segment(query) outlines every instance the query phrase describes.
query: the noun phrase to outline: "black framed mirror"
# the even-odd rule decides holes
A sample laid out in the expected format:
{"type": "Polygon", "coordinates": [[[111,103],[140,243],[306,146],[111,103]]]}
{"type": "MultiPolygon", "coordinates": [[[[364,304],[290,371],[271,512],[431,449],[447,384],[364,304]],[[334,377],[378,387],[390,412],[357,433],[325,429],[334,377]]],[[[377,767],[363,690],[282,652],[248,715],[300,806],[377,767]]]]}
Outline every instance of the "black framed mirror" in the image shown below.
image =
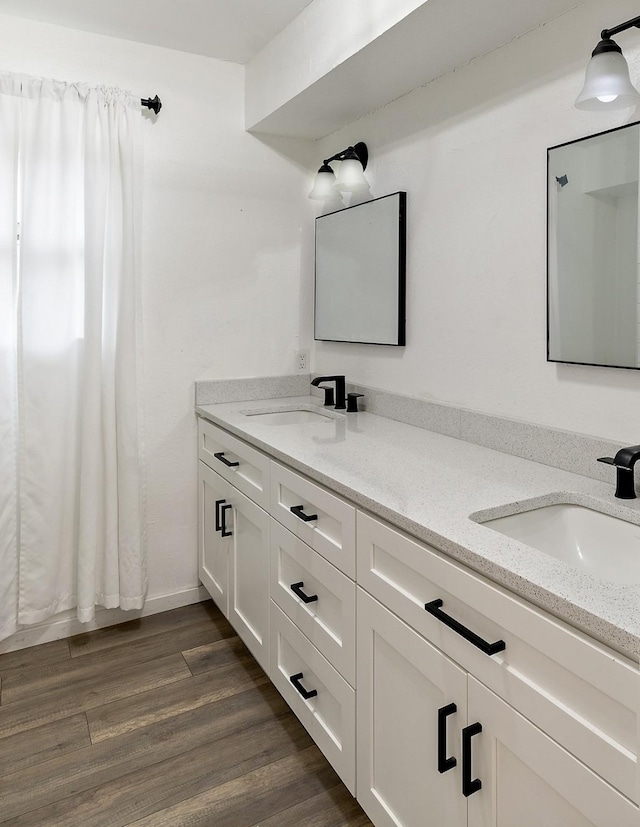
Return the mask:
{"type": "Polygon", "coordinates": [[[636,369],[640,368],[640,258],[638,246],[638,179],[640,152],[640,123],[635,123],[552,147],[548,151],[547,314],[547,360],[553,362],[636,369]]]}
{"type": "Polygon", "coordinates": [[[406,192],[398,192],[315,218],[315,340],[399,346],[405,346],[406,260],[406,192]]]}

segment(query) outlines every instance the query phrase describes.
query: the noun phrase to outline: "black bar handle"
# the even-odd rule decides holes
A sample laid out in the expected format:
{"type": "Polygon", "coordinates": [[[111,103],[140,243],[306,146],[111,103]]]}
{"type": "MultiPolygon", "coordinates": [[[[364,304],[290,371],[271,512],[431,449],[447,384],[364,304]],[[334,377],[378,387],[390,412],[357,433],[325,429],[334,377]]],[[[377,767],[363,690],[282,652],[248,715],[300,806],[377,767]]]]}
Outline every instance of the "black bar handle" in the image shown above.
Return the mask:
{"type": "Polygon", "coordinates": [[[472,765],[471,742],[472,737],[482,732],[482,725],[478,722],[462,728],[462,792],[465,797],[468,797],[482,788],[482,780],[472,778],[472,765]]]}
{"type": "Polygon", "coordinates": [[[215,500],[215,531],[217,532],[222,531],[222,525],[220,519],[220,506],[224,504],[226,501],[225,499],[215,500]]]}
{"type": "Polygon", "coordinates": [[[318,600],[318,595],[306,595],[302,590],[305,581],[301,581],[297,583],[291,584],[290,588],[297,597],[298,597],[306,604],[314,602],[318,600]]]}
{"type": "Polygon", "coordinates": [[[296,516],[300,519],[305,522],[313,521],[319,519],[317,514],[308,515],[303,512],[304,505],[298,505],[290,507],[290,511],[296,516]]]}
{"type": "Polygon", "coordinates": [[[425,604],[425,610],[463,637],[486,654],[493,655],[505,649],[507,645],[502,639],[491,643],[485,640],[456,620],[441,610],[443,603],[443,599],[437,599],[425,604]]]}
{"type": "Polygon", "coordinates": [[[224,452],[217,452],[219,453],[214,453],[214,457],[220,461],[228,467],[237,467],[240,463],[237,461],[230,461],[224,456],[224,452]]]}
{"type": "Polygon", "coordinates": [[[298,673],[290,677],[290,680],[294,687],[305,700],[307,700],[318,695],[317,690],[306,690],[300,682],[303,677],[303,673],[298,673]]]}
{"type": "Polygon", "coordinates": [[[232,531],[228,531],[226,527],[225,514],[227,510],[232,509],[232,504],[222,504],[220,511],[220,531],[222,537],[228,537],[232,536],[232,531]]]}
{"type": "Polygon", "coordinates": [[[455,767],[457,763],[455,756],[447,757],[447,730],[446,725],[447,717],[457,711],[457,707],[455,703],[451,703],[438,709],[437,755],[438,769],[438,773],[443,773],[455,767]]]}

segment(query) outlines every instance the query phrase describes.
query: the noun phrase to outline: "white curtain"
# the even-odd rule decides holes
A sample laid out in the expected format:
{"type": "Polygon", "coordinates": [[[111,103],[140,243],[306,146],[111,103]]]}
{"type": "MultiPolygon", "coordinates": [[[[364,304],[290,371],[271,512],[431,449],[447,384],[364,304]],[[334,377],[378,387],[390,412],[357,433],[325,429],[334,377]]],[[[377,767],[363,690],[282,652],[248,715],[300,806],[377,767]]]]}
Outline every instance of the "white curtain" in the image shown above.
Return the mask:
{"type": "Polygon", "coordinates": [[[0,76],[0,308],[2,333],[0,359],[1,506],[0,635],[8,636],[22,624],[33,624],[74,606],[81,621],[92,620],[96,605],[129,609],[142,608],[146,589],[136,386],[138,370],[137,325],[141,175],[141,102],[125,92],[45,80],[0,76]],[[21,231],[16,245],[16,220],[21,231]]]}

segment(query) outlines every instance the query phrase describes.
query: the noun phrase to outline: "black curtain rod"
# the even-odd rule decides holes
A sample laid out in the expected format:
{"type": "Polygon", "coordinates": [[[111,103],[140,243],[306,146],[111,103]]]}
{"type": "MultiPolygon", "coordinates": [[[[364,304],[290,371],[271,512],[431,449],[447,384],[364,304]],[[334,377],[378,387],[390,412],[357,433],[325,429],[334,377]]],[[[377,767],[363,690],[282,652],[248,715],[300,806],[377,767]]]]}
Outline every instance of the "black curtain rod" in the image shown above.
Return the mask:
{"type": "Polygon", "coordinates": [[[156,115],[157,115],[162,107],[162,103],[157,94],[152,100],[151,98],[141,99],[141,105],[150,109],[154,111],[156,115]]]}

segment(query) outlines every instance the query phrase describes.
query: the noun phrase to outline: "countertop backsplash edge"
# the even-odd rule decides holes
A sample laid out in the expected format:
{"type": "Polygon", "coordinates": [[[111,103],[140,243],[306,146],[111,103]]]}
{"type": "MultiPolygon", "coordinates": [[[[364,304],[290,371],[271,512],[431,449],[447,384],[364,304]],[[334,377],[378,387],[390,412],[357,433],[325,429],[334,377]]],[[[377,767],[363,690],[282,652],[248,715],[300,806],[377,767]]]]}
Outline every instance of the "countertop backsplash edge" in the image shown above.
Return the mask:
{"type": "MultiPolygon", "coordinates": [[[[597,462],[598,457],[614,454],[622,446],[606,439],[529,422],[490,414],[411,396],[398,394],[365,385],[348,383],[347,391],[365,394],[360,402],[361,410],[485,447],[605,482],[615,482],[611,467],[597,462]]],[[[195,382],[195,405],[205,405],[264,399],[285,398],[310,394],[321,397],[321,390],[309,385],[314,374],[294,374],[289,375],[204,381],[195,382]]]]}

